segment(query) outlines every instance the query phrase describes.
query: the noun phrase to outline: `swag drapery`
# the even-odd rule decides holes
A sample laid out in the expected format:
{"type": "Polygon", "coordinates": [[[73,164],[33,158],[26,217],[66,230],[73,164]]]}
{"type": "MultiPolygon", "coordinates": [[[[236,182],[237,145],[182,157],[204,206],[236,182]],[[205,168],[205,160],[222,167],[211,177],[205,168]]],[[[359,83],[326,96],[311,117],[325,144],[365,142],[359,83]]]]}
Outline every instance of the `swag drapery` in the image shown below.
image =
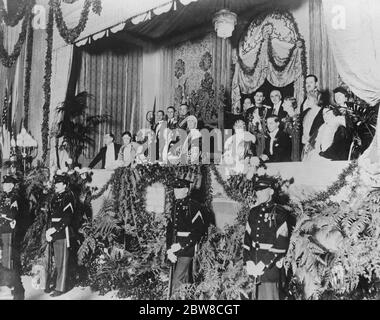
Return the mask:
{"type": "MultiPolygon", "coordinates": [[[[329,39],[338,71],[343,80],[357,96],[373,106],[380,102],[380,32],[380,2],[377,0],[323,0],[323,10],[329,39]]],[[[377,164],[380,160],[380,117],[378,117],[376,136],[371,145],[362,156],[362,161],[368,160],[370,164],[377,164]]]]}
{"type": "Polygon", "coordinates": [[[290,13],[275,12],[267,15],[263,18],[259,18],[254,20],[249,27],[244,38],[240,41],[237,54],[238,55],[232,85],[232,111],[237,114],[241,112],[241,93],[246,94],[252,93],[256,90],[264,83],[266,79],[273,85],[277,87],[284,87],[294,82],[294,87],[295,97],[300,105],[304,98],[304,79],[306,71],[304,58],[305,52],[304,44],[296,26],[293,17],[290,13]]]}

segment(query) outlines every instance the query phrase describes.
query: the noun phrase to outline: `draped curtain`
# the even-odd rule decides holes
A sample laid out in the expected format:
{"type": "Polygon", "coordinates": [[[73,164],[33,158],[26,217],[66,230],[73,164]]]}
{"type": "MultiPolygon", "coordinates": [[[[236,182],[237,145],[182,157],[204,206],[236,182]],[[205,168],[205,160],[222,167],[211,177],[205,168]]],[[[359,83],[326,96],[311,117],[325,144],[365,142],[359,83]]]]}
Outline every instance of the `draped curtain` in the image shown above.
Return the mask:
{"type": "Polygon", "coordinates": [[[309,63],[310,69],[310,73],[318,76],[320,88],[324,91],[326,90],[331,91],[339,85],[339,75],[335,63],[331,46],[328,40],[328,38],[325,20],[323,13],[321,0],[310,0],[309,5],[310,36],[310,53],[309,55],[310,59],[309,63]]]}
{"type": "Polygon", "coordinates": [[[119,43],[114,46],[113,45],[92,47],[81,47],[82,52],[81,65],[77,87],[77,92],[86,91],[93,95],[93,98],[88,101],[89,107],[88,114],[93,115],[102,115],[106,114],[112,117],[112,120],[100,126],[98,132],[93,134],[95,144],[86,150],[85,156],[82,162],[86,164],[92,159],[102,146],[103,135],[108,132],[113,132],[115,136],[116,142],[121,143],[121,134],[127,130],[136,133],[138,129],[140,118],[139,113],[140,107],[141,87],[140,83],[141,79],[141,74],[142,52],[140,48],[128,46],[119,43]]]}
{"type": "MultiPolygon", "coordinates": [[[[3,112],[3,106],[6,89],[8,93],[8,101],[11,101],[11,112],[8,116],[11,120],[12,124],[12,128],[17,134],[20,130],[24,113],[24,105],[23,101],[24,91],[24,83],[26,46],[24,43],[19,56],[15,64],[10,67],[5,67],[0,61],[0,105],[1,115],[3,112]],[[11,92],[13,94],[9,96],[11,92]]],[[[3,44],[8,53],[13,52],[16,43],[19,37],[21,30],[22,20],[14,27],[9,27],[4,24],[0,26],[4,35],[3,44]]],[[[3,146],[2,155],[5,159],[9,157],[9,152],[10,136],[4,131],[3,136],[5,140],[0,142],[3,146]]]]}
{"type": "Polygon", "coordinates": [[[304,59],[305,49],[301,37],[292,20],[294,19],[291,13],[272,13],[263,18],[255,19],[248,28],[245,37],[240,41],[238,49],[238,60],[235,65],[235,69],[232,86],[232,109],[234,113],[241,113],[241,104],[240,106],[241,93],[246,94],[254,92],[264,83],[266,79],[273,85],[277,87],[284,87],[294,82],[295,96],[300,105],[304,96],[304,78],[306,70],[304,70],[306,61],[304,59]]]}
{"type": "MultiPolygon", "coordinates": [[[[380,102],[380,32],[380,4],[378,0],[323,0],[323,11],[328,34],[328,38],[332,48],[333,54],[338,71],[343,80],[357,96],[373,106],[380,102]]],[[[369,159],[371,163],[379,162],[380,158],[380,131],[377,130],[376,136],[371,145],[362,156],[363,159],[369,159]]],[[[380,117],[378,117],[377,129],[380,123],[380,117]]]]}
{"type": "Polygon", "coordinates": [[[49,146],[50,154],[49,160],[50,166],[58,167],[58,161],[56,151],[56,143],[55,134],[58,128],[57,125],[61,119],[62,115],[57,113],[57,108],[65,99],[70,75],[72,71],[73,49],[73,45],[68,45],[53,51],[52,62],[51,94],[50,107],[50,116],[49,121],[50,133],[49,146]]]}

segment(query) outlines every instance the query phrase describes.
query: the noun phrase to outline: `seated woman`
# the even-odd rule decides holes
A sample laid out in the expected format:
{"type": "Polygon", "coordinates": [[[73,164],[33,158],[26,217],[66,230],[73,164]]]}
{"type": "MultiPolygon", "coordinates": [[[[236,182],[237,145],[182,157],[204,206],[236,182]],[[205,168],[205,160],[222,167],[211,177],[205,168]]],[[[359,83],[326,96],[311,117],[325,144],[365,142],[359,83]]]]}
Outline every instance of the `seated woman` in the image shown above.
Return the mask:
{"type": "Polygon", "coordinates": [[[255,149],[254,145],[256,142],[256,137],[251,133],[247,131],[245,124],[243,120],[237,120],[234,125],[235,132],[233,136],[229,137],[225,142],[223,158],[226,164],[231,164],[239,161],[243,161],[245,158],[250,157],[255,155],[255,149]]]}
{"type": "Polygon", "coordinates": [[[121,166],[129,166],[134,164],[136,155],[137,148],[137,144],[133,142],[132,141],[132,134],[128,131],[127,131],[122,134],[123,144],[119,152],[117,161],[120,167],[121,166]]]}
{"type": "MultiPolygon", "coordinates": [[[[180,135],[180,139],[177,143],[169,145],[167,158],[169,162],[173,164],[177,164],[181,162],[181,164],[196,164],[200,162],[202,146],[201,137],[201,132],[197,129],[198,121],[196,117],[190,114],[185,120],[187,127],[187,136],[180,135]],[[177,144],[180,143],[180,146],[177,144]],[[180,142],[183,141],[183,143],[180,142]]],[[[185,133],[185,131],[180,131],[180,133],[185,133]]],[[[167,139],[171,139],[174,137],[170,137],[167,139]]]]}
{"type": "Polygon", "coordinates": [[[287,114],[281,121],[283,126],[283,131],[287,133],[292,140],[292,144],[291,161],[301,161],[301,127],[300,114],[296,113],[297,107],[297,100],[293,97],[286,97],[282,105],[283,109],[287,114]]]}
{"type": "Polygon", "coordinates": [[[314,147],[308,153],[305,158],[305,160],[346,160],[348,159],[350,144],[351,142],[346,127],[345,117],[341,115],[338,109],[333,107],[326,107],[323,111],[324,124],[319,129],[315,140],[314,147]]]}

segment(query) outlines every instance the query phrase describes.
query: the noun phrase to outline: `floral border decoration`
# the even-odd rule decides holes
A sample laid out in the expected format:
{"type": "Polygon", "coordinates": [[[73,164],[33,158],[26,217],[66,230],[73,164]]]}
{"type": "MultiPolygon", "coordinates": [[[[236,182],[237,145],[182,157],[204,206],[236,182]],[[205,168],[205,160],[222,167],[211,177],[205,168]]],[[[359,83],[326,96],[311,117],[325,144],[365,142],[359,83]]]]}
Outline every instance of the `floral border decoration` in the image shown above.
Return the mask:
{"type": "Polygon", "coordinates": [[[15,45],[11,54],[9,54],[4,46],[4,34],[2,29],[0,29],[0,58],[3,65],[8,68],[13,66],[17,60],[21,52],[22,48],[23,45],[26,39],[27,31],[29,23],[29,18],[31,14],[31,10],[28,9],[28,10],[26,14],[22,23],[22,27],[17,41],[15,45]]]}
{"type": "Polygon", "coordinates": [[[25,0],[20,3],[21,2],[19,2],[16,13],[14,15],[10,15],[7,11],[4,6],[3,1],[0,1],[0,22],[4,22],[7,26],[13,27],[17,25],[21,19],[25,16],[25,14],[29,9],[28,7],[33,4],[34,1],[30,0],[25,0]]]}
{"type": "Polygon", "coordinates": [[[53,0],[52,4],[53,4],[54,11],[56,23],[56,25],[61,36],[68,44],[73,44],[77,38],[78,38],[85,28],[87,23],[91,5],[93,12],[99,15],[102,11],[101,0],[85,0],[85,2],[81,12],[80,19],[77,25],[73,28],[68,28],[63,18],[63,15],[61,7],[61,0],[53,0]]]}
{"type": "Polygon", "coordinates": [[[25,62],[26,66],[25,67],[24,92],[24,125],[27,129],[28,127],[29,116],[30,102],[30,97],[31,79],[32,57],[33,53],[34,31],[32,24],[33,15],[30,15],[28,35],[27,42],[27,50],[25,62]]]}
{"type": "MultiPolygon", "coordinates": [[[[255,27],[260,25],[265,19],[269,15],[278,15],[285,16],[291,23],[298,37],[297,41],[300,41],[300,46],[303,48],[302,53],[302,69],[305,76],[307,72],[306,49],[304,40],[299,31],[298,25],[293,15],[289,11],[285,10],[276,10],[270,13],[265,13],[259,16],[256,20],[253,25],[255,27]]],[[[268,52],[269,60],[276,71],[283,72],[287,66],[294,51],[297,46],[297,42],[294,46],[290,51],[286,61],[283,66],[278,66],[273,58],[273,48],[272,43],[269,39],[268,44],[268,52]]],[[[262,38],[256,59],[252,67],[246,66],[238,54],[238,62],[242,69],[244,73],[248,75],[252,75],[256,69],[261,52],[263,43],[266,40],[262,38]]]]}
{"type": "Polygon", "coordinates": [[[326,191],[322,191],[318,193],[311,198],[310,198],[300,202],[303,206],[311,204],[317,202],[323,202],[327,201],[330,197],[335,196],[341,189],[347,185],[346,177],[347,179],[347,177],[352,175],[358,167],[358,163],[357,160],[354,160],[350,162],[349,166],[345,169],[343,171],[338,177],[337,181],[335,181],[332,185],[328,187],[326,191]]]}
{"type": "Polygon", "coordinates": [[[45,164],[47,160],[48,151],[49,135],[49,121],[50,109],[51,87],[52,65],[53,34],[54,18],[54,11],[53,4],[54,0],[49,0],[49,8],[47,28],[47,38],[46,36],[47,47],[45,59],[45,71],[43,88],[44,94],[43,117],[42,125],[41,129],[42,135],[42,152],[43,150],[42,159],[45,164]]]}

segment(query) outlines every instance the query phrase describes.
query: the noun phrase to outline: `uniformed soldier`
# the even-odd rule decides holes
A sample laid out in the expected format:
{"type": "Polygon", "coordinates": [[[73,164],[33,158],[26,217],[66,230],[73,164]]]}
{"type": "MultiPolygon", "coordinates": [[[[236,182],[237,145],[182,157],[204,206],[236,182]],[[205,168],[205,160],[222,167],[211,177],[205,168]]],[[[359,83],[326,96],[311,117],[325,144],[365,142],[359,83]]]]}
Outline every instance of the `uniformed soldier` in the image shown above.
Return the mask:
{"type": "Polygon", "coordinates": [[[1,256],[2,266],[7,270],[12,272],[13,285],[14,289],[13,294],[15,300],[24,300],[24,289],[21,280],[19,266],[19,256],[18,247],[14,240],[15,238],[16,225],[19,217],[19,197],[17,189],[18,179],[12,175],[6,175],[3,179],[3,189],[4,193],[0,205],[0,211],[1,215],[0,218],[1,250],[1,256]]]}
{"type": "Polygon", "coordinates": [[[168,222],[167,237],[167,245],[169,249],[167,252],[168,258],[172,263],[176,263],[172,281],[172,288],[173,292],[184,283],[190,283],[190,268],[195,252],[195,248],[197,244],[206,233],[208,228],[208,220],[206,211],[201,204],[190,198],[189,194],[190,186],[190,182],[182,179],[177,179],[174,186],[175,203],[172,214],[172,219],[168,222]]]}
{"type": "Polygon", "coordinates": [[[276,182],[273,178],[263,177],[257,181],[255,188],[257,199],[255,205],[250,211],[245,231],[243,249],[243,256],[247,272],[254,282],[255,286],[253,298],[259,300],[280,300],[280,295],[283,270],[283,262],[289,243],[289,232],[288,223],[289,213],[284,208],[273,201],[274,193],[277,191],[275,187],[276,182]]]}
{"type": "Polygon", "coordinates": [[[57,274],[55,289],[51,295],[53,297],[59,296],[66,292],[67,286],[69,256],[70,240],[70,226],[73,218],[74,212],[75,199],[73,194],[68,188],[68,184],[69,180],[67,175],[57,175],[54,176],[55,194],[51,203],[51,227],[46,232],[46,240],[53,243],[53,247],[55,266],[55,270],[57,274]]]}

